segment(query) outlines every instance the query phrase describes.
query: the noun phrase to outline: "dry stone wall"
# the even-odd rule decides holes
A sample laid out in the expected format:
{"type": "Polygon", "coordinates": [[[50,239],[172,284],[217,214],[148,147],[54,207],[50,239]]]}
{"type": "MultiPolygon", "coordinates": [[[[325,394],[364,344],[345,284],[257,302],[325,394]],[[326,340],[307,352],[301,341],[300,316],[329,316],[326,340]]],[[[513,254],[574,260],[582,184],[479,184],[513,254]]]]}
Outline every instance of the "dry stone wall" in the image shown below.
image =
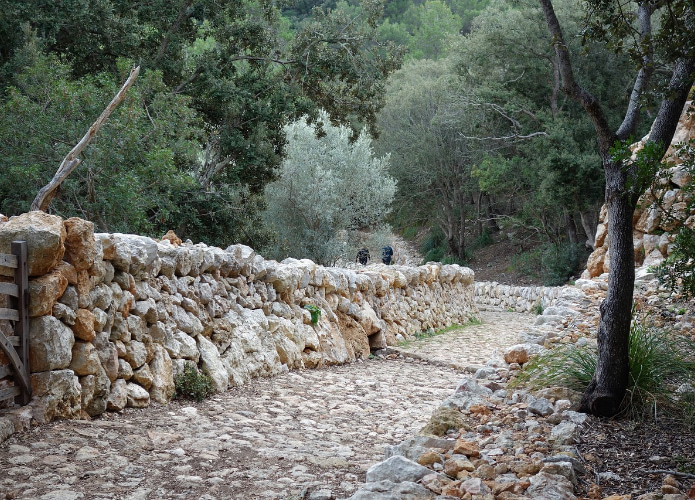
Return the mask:
{"type": "Polygon", "coordinates": [[[501,284],[496,282],[475,282],[474,288],[475,303],[480,310],[506,310],[523,313],[536,312],[540,309],[544,309],[551,305],[560,295],[562,287],[531,286],[527,287],[501,284]]]}
{"type": "MultiPolygon", "coordinates": [[[[210,375],[216,391],[293,369],[344,363],[369,356],[371,350],[388,346],[423,330],[467,322],[478,313],[473,301],[473,271],[459,266],[430,264],[418,267],[371,265],[359,270],[321,267],[308,260],[269,261],[242,245],[233,245],[225,250],[200,244],[184,244],[171,233],[160,241],[141,236],[122,234],[95,234],[93,224],[80,219],[63,219],[40,212],[32,212],[8,219],[0,216],[0,253],[15,239],[27,239],[30,251],[30,361],[34,394],[29,410],[5,409],[3,413],[19,428],[32,419],[45,423],[56,418],[80,418],[130,407],[146,407],[152,402],[164,403],[174,396],[174,378],[188,364],[210,375]],[[318,322],[313,325],[310,312],[303,307],[310,304],[322,310],[318,322]]],[[[8,429],[7,421],[0,425],[0,434],[8,429]]],[[[0,389],[10,381],[0,380],[0,389]]]]}
{"type": "MultiPolygon", "coordinates": [[[[678,219],[684,219],[689,195],[682,188],[693,181],[681,165],[683,160],[676,155],[676,147],[695,138],[695,115],[692,101],[687,101],[666,158],[674,164],[669,171],[670,178],[657,183],[641,197],[633,218],[633,238],[635,262],[636,266],[648,266],[660,263],[663,259],[671,254],[675,237],[673,232],[676,228],[673,217],[667,217],[666,211],[678,219]],[[655,203],[658,198],[661,203],[655,203]]],[[[582,277],[586,279],[596,277],[610,270],[610,250],[607,237],[608,221],[606,206],[604,205],[600,213],[599,222],[595,239],[595,249],[588,259],[587,268],[582,277]]],[[[633,151],[640,150],[648,136],[632,146],[633,151]]],[[[695,216],[691,215],[685,222],[689,227],[695,227],[695,216]]]]}

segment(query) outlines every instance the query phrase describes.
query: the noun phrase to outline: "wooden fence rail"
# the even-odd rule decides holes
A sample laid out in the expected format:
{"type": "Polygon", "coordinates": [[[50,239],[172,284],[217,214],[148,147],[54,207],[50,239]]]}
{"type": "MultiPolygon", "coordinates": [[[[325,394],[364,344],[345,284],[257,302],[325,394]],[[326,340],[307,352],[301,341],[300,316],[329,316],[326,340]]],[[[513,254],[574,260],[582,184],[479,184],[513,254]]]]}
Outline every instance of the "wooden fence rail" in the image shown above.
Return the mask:
{"type": "Polygon", "coordinates": [[[0,379],[11,377],[14,382],[13,386],[0,389],[0,401],[14,398],[16,404],[24,405],[28,404],[31,398],[31,391],[29,361],[29,320],[28,309],[29,301],[28,278],[27,245],[26,241],[14,241],[11,245],[11,254],[0,254],[0,266],[8,267],[14,269],[14,283],[0,283],[0,294],[9,296],[11,308],[0,308],[0,320],[7,320],[13,323],[14,334],[8,337],[0,331],[0,348],[9,362],[5,365],[0,365],[0,379]]]}

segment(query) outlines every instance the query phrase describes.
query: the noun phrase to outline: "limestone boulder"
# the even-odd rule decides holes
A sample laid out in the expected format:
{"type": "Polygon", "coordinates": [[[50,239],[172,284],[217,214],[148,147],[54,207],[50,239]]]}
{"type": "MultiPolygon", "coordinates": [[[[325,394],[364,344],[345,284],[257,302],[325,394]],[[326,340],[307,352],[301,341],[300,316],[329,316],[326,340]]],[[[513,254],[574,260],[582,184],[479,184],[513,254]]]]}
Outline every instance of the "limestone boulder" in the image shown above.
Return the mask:
{"type": "Polygon", "coordinates": [[[114,381],[118,376],[119,369],[118,354],[115,344],[109,340],[108,334],[105,332],[99,332],[95,337],[93,344],[97,351],[101,364],[105,371],[110,381],[114,381]]]}
{"type": "Polygon", "coordinates": [[[150,397],[149,392],[139,385],[134,383],[128,382],[126,387],[127,395],[127,407],[138,408],[143,408],[149,406],[150,402],[150,397]]]}
{"type": "Polygon", "coordinates": [[[154,345],[155,354],[149,365],[150,371],[152,375],[152,383],[149,389],[151,400],[162,404],[168,402],[174,397],[175,391],[175,387],[172,361],[166,349],[160,345],[154,345]]]}
{"type": "Polygon", "coordinates": [[[121,411],[127,406],[127,397],[128,393],[127,388],[127,382],[123,379],[117,379],[112,385],[107,401],[107,410],[112,411],[121,411]]]}
{"type": "Polygon", "coordinates": [[[133,371],[133,375],[131,379],[132,380],[140,385],[147,390],[149,390],[153,382],[153,376],[148,364],[144,364],[143,366],[138,369],[133,371]]]}
{"type": "Polygon", "coordinates": [[[133,340],[125,345],[125,352],[122,357],[127,361],[134,370],[144,365],[147,359],[147,350],[143,342],[133,340]]]}
{"type": "Polygon", "coordinates": [[[229,377],[228,373],[220,357],[219,352],[214,344],[209,340],[201,335],[196,338],[198,349],[200,353],[202,371],[209,376],[212,381],[215,392],[222,392],[227,390],[229,377]]]}
{"type": "Polygon", "coordinates": [[[383,462],[376,464],[369,468],[366,474],[366,479],[367,483],[388,480],[398,483],[406,481],[417,482],[423,477],[431,473],[431,470],[413,461],[401,456],[393,456],[383,462]]]}
{"type": "Polygon", "coordinates": [[[30,295],[29,310],[29,317],[35,317],[51,314],[53,307],[58,301],[65,291],[68,286],[68,281],[62,273],[55,270],[44,275],[33,278],[29,281],[29,291],[30,295]]]}
{"type": "Polygon", "coordinates": [[[100,360],[96,349],[92,343],[78,341],[73,345],[72,352],[72,359],[69,367],[79,376],[92,375],[96,373],[101,367],[100,360]]]}
{"type": "Polygon", "coordinates": [[[75,342],[72,331],[57,319],[51,316],[41,316],[30,320],[29,330],[30,336],[30,368],[32,372],[67,369],[72,361],[72,348],[75,342]]]}
{"type": "Polygon", "coordinates": [[[112,262],[117,269],[128,273],[139,278],[145,278],[152,274],[156,265],[160,265],[157,253],[157,242],[150,238],[142,236],[123,234],[118,233],[113,235],[116,243],[116,256],[112,262]]]}
{"type": "Polygon", "coordinates": [[[591,253],[588,259],[587,264],[587,270],[591,278],[599,276],[604,272],[603,269],[604,260],[608,249],[604,246],[600,246],[602,247],[597,247],[595,251],[591,253]]]}
{"type": "Polygon", "coordinates": [[[72,330],[76,338],[90,343],[95,337],[95,317],[93,313],[86,309],[78,309],[75,315],[75,321],[72,330]]]}
{"type": "Polygon", "coordinates": [[[76,271],[81,271],[86,270],[93,266],[95,260],[96,250],[96,243],[94,233],[94,223],[77,218],[70,218],[63,222],[66,230],[65,251],[64,259],[75,267],[76,271]]]}
{"type": "Polygon", "coordinates": [[[573,486],[570,480],[560,475],[553,474],[549,474],[545,472],[542,472],[530,477],[530,486],[526,491],[525,496],[532,498],[542,498],[556,500],[575,500],[576,496],[573,493],[573,486]]]}
{"type": "Polygon", "coordinates": [[[73,419],[79,417],[81,410],[81,388],[77,377],[72,370],[57,370],[31,374],[31,382],[33,394],[31,404],[35,420],[40,423],[47,423],[55,419],[73,419]]]}
{"type": "Polygon", "coordinates": [[[166,347],[170,345],[174,346],[178,352],[178,357],[192,360],[197,363],[200,356],[195,340],[187,334],[175,328],[166,330],[167,334],[171,333],[171,341],[164,345],[166,347]]]}
{"type": "Polygon", "coordinates": [[[94,375],[90,375],[81,379],[89,382],[88,384],[82,383],[82,410],[92,417],[102,414],[106,411],[108,398],[110,394],[111,382],[108,377],[103,368],[99,365],[98,369],[94,375]]]}
{"type": "MultiPolygon", "coordinates": [[[[61,218],[37,210],[12,217],[5,223],[0,226],[0,253],[10,254],[12,241],[27,240],[28,252],[28,267],[30,276],[42,276],[51,270],[62,260],[65,250],[66,232],[61,218]]],[[[13,270],[0,266],[0,275],[13,276],[13,270]]]]}

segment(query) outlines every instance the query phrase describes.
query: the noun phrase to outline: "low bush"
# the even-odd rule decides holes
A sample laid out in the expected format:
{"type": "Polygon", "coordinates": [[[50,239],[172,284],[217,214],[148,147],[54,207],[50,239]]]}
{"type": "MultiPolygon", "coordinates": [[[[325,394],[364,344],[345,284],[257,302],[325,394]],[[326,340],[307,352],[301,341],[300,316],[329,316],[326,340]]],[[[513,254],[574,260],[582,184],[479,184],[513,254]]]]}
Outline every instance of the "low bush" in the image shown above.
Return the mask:
{"type": "Polygon", "coordinates": [[[182,373],[175,377],[175,397],[178,399],[190,399],[200,401],[211,395],[214,391],[212,381],[208,375],[200,371],[191,364],[186,364],[182,373]]]}

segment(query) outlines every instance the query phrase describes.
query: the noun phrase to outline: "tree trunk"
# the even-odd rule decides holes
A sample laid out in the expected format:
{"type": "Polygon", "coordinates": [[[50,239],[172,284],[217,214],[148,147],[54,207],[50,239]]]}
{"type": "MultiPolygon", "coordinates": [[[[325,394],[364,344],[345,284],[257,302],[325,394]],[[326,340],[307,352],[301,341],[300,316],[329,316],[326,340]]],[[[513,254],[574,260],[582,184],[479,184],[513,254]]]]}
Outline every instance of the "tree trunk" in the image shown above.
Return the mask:
{"type": "MultiPolygon", "coordinates": [[[[569,53],[551,0],[539,0],[559,62],[563,92],[582,105],[594,124],[606,179],[606,200],[608,211],[608,237],[611,261],[607,295],[600,309],[601,315],[598,334],[598,359],[596,371],[580,402],[580,410],[599,416],[613,416],[618,412],[627,388],[629,369],[628,346],[634,284],[634,257],[632,231],[632,218],[638,197],[648,185],[638,185],[634,170],[611,160],[610,150],[617,140],[626,140],[634,134],[640,115],[642,95],[648,87],[654,67],[651,60],[653,51],[650,45],[653,41],[651,23],[654,6],[651,2],[639,2],[637,15],[640,38],[646,49],[641,66],[637,74],[623,122],[616,132],[612,132],[600,103],[594,96],[579,85],[575,79],[569,53]],[[632,176],[632,187],[628,190],[628,176],[632,176]]],[[[683,57],[675,61],[672,76],[652,126],[648,141],[665,148],[671,143],[677,124],[695,77],[695,59],[690,52],[690,57],[683,57]]],[[[691,9],[684,15],[694,15],[691,9]]]]}
{"type": "Polygon", "coordinates": [[[578,244],[578,237],[575,223],[573,215],[569,211],[565,209],[563,213],[566,230],[568,238],[571,244],[575,246],[578,244]]]}
{"type": "Polygon", "coordinates": [[[606,181],[606,200],[608,211],[608,222],[610,230],[608,234],[611,262],[607,295],[600,307],[600,320],[598,334],[598,357],[597,368],[592,381],[582,397],[580,411],[590,413],[597,416],[611,416],[617,413],[625,394],[628,382],[629,365],[628,354],[628,342],[631,319],[635,273],[632,228],[632,219],[635,208],[634,198],[626,190],[626,174],[622,168],[622,164],[615,164],[609,160],[604,162],[606,181]]]}
{"type": "Polygon", "coordinates": [[[584,211],[580,213],[580,219],[585,233],[587,237],[585,245],[588,249],[595,250],[595,238],[597,227],[597,217],[593,211],[590,212],[584,211]]]}

